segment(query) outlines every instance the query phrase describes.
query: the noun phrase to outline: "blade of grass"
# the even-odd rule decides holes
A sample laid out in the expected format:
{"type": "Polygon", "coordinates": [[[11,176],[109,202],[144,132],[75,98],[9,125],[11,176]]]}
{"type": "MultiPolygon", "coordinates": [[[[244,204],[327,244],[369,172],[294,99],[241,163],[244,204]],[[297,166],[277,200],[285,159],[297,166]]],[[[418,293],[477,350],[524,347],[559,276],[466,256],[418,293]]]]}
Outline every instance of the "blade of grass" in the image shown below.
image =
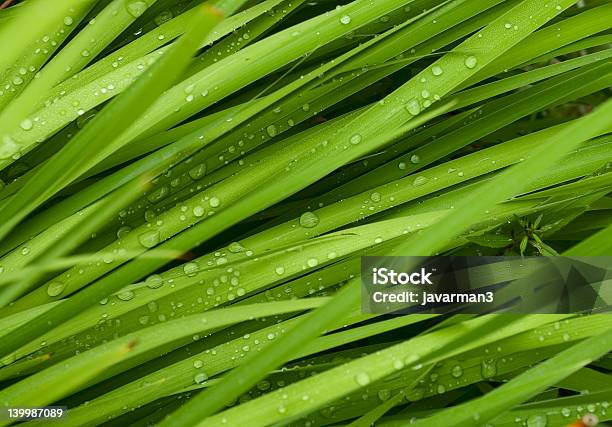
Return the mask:
{"type": "Polygon", "coordinates": [[[190,56],[197,48],[201,40],[223,19],[226,14],[230,14],[241,5],[242,1],[226,0],[212,6],[205,7],[190,23],[190,27],[175,47],[171,50],[144,76],[136,81],[124,95],[118,98],[86,125],[84,129],[67,145],[35,174],[30,179],[27,185],[11,198],[11,203],[0,208],[0,215],[11,219],[0,226],[0,238],[6,236],[10,230],[31,211],[83,172],[92,166],[90,158],[101,153],[111,154],[117,147],[107,141],[113,141],[132,124],[133,120],[143,114],[151,103],[174,81],[190,60],[190,56]],[[84,162],[76,159],[89,159],[84,162]]]}
{"type": "Polygon", "coordinates": [[[603,333],[590,338],[558,354],[481,397],[464,404],[444,410],[430,417],[417,421],[414,425],[425,425],[434,427],[452,424],[458,427],[473,425],[474,421],[479,422],[486,422],[506,410],[563,379],[592,361],[597,359],[612,350],[612,327],[603,333]]]}

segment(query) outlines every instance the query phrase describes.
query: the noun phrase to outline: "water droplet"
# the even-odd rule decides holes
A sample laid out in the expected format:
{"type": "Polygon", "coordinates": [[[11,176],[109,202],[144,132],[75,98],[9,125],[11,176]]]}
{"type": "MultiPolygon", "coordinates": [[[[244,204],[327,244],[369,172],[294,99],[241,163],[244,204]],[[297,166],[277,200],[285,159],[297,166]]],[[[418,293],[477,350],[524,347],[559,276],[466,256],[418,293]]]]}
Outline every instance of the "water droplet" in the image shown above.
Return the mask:
{"type": "Polygon", "coordinates": [[[531,415],[527,420],[527,427],[546,427],[548,423],[547,422],[547,417],[544,415],[531,415]]]}
{"type": "Polygon", "coordinates": [[[307,260],[307,265],[312,268],[312,267],[316,267],[318,264],[318,260],[315,258],[311,258],[307,260]]]}
{"type": "Polygon", "coordinates": [[[219,207],[220,205],[220,200],[216,197],[211,197],[209,201],[210,206],[214,208],[219,207]]]}
{"type": "Polygon", "coordinates": [[[198,369],[202,368],[203,364],[202,360],[196,359],[193,363],[194,368],[198,369]]]}
{"type": "Polygon", "coordinates": [[[0,159],[7,159],[13,157],[19,153],[21,146],[15,142],[12,138],[8,136],[4,136],[2,145],[0,143],[0,159]]]}
{"type": "Polygon", "coordinates": [[[204,373],[203,372],[196,374],[194,377],[194,382],[197,384],[201,384],[205,382],[208,378],[208,376],[204,373]]]}
{"type": "Polygon", "coordinates": [[[346,25],[350,23],[351,21],[351,19],[349,15],[343,15],[340,19],[340,23],[346,25]]]}
{"type": "Polygon", "coordinates": [[[356,134],[352,136],[351,135],[350,142],[352,145],[356,145],[360,143],[362,141],[362,137],[360,134],[356,134]]]}
{"type": "Polygon", "coordinates": [[[407,393],[406,393],[408,401],[418,401],[422,399],[424,397],[425,393],[425,389],[422,387],[416,387],[412,389],[409,389],[407,393]]]}
{"type": "Polygon", "coordinates": [[[85,57],[89,57],[90,56],[90,52],[88,50],[84,50],[81,52],[81,56],[85,57]]]}
{"type": "Polygon", "coordinates": [[[193,262],[189,262],[183,265],[183,272],[188,276],[195,276],[198,271],[199,271],[199,267],[197,263],[193,262]]]}
{"type": "Polygon", "coordinates": [[[206,171],[206,163],[202,163],[190,169],[188,173],[190,177],[194,180],[195,180],[199,179],[205,175],[206,171]]]}
{"type": "Polygon", "coordinates": [[[470,69],[472,69],[476,67],[478,62],[476,57],[471,55],[467,57],[466,56],[465,63],[464,61],[466,67],[470,69]]]}
{"type": "Polygon", "coordinates": [[[31,119],[27,118],[22,121],[21,120],[20,126],[23,130],[27,131],[32,129],[33,125],[33,123],[31,119]]]}
{"type": "Polygon", "coordinates": [[[148,276],[145,280],[145,282],[146,286],[152,289],[160,288],[163,284],[163,280],[161,276],[157,274],[155,274],[148,276]]]}
{"type": "Polygon", "coordinates": [[[512,28],[512,24],[511,23],[507,23],[503,26],[507,29],[511,29],[512,28]]]}
{"type": "Polygon", "coordinates": [[[373,192],[370,196],[370,200],[376,203],[381,201],[381,197],[380,193],[376,192],[373,192]]]}
{"type": "Polygon", "coordinates": [[[151,248],[158,244],[160,239],[159,231],[157,230],[151,230],[143,233],[139,235],[138,239],[141,245],[147,248],[151,248]]]}
{"type": "Polygon", "coordinates": [[[155,17],[154,21],[158,26],[172,19],[173,17],[173,13],[169,10],[165,10],[155,17]]]}
{"type": "Polygon", "coordinates": [[[315,213],[311,212],[305,212],[300,216],[299,221],[300,226],[306,228],[311,228],[316,227],[319,223],[319,218],[315,213]]]}
{"type": "Polygon", "coordinates": [[[275,125],[271,124],[266,129],[267,134],[271,137],[273,137],[277,135],[277,129],[275,125]]]}
{"type": "Polygon", "coordinates": [[[425,184],[428,180],[428,178],[423,176],[419,176],[415,178],[413,182],[413,186],[420,186],[425,184]]]}
{"type": "Polygon", "coordinates": [[[496,375],[497,373],[497,369],[495,360],[484,360],[481,364],[481,374],[483,378],[490,378],[496,375]]]}
{"type": "Polygon", "coordinates": [[[370,382],[370,378],[368,374],[364,372],[363,372],[361,373],[360,373],[355,376],[355,380],[359,385],[364,386],[368,385],[370,382]]]}
{"type": "Polygon", "coordinates": [[[443,70],[440,66],[436,65],[437,66],[433,66],[431,70],[433,75],[435,76],[439,76],[443,74],[443,70]]]}
{"type": "Polygon", "coordinates": [[[49,296],[54,297],[59,295],[63,292],[65,288],[65,284],[59,281],[53,281],[48,285],[47,289],[47,293],[49,296]]]}
{"type": "Polygon", "coordinates": [[[228,246],[228,250],[232,253],[240,253],[244,251],[246,249],[238,242],[233,242],[228,246]]]}
{"type": "Polygon", "coordinates": [[[458,378],[462,376],[463,374],[463,370],[461,366],[460,365],[455,365],[452,369],[451,371],[451,375],[456,378],[458,378]]]}
{"type": "Polygon", "coordinates": [[[73,24],[73,18],[69,16],[66,16],[63,21],[66,26],[69,26],[73,24]]]}
{"type": "Polygon", "coordinates": [[[419,101],[416,98],[409,100],[405,107],[408,112],[412,115],[414,116],[418,115],[421,111],[421,109],[419,101]]]}
{"type": "Polygon", "coordinates": [[[131,15],[136,18],[140,16],[147,10],[148,6],[146,2],[142,0],[130,0],[126,2],[126,9],[130,15],[131,15]]]}
{"type": "Polygon", "coordinates": [[[117,298],[123,301],[128,301],[134,298],[134,294],[132,291],[128,290],[118,293],[117,296],[117,298]]]}
{"type": "Polygon", "coordinates": [[[200,206],[195,206],[192,211],[194,216],[199,217],[203,216],[205,212],[204,208],[200,206]]]}
{"type": "Polygon", "coordinates": [[[285,272],[285,268],[282,266],[277,266],[275,269],[276,274],[279,275],[283,275],[285,272]]]}
{"type": "Polygon", "coordinates": [[[419,156],[415,154],[416,155],[412,155],[410,161],[412,162],[410,163],[416,164],[420,163],[421,160],[419,156]]]}

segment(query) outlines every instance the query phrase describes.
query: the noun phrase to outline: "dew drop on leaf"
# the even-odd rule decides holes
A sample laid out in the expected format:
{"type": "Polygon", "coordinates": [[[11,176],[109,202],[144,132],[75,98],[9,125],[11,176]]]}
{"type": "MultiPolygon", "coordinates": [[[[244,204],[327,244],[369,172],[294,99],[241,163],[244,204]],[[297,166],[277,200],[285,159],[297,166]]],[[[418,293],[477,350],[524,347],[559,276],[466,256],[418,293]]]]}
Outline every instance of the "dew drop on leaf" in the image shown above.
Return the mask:
{"type": "Polygon", "coordinates": [[[489,378],[494,377],[497,373],[497,369],[495,360],[484,360],[481,364],[481,376],[484,378],[489,378]]]}
{"type": "Polygon", "coordinates": [[[0,144],[0,159],[7,159],[12,157],[19,153],[21,146],[14,141],[11,137],[5,136],[3,139],[2,144],[0,144]]]}
{"type": "Polygon", "coordinates": [[[464,62],[466,67],[470,69],[472,69],[476,67],[478,62],[476,57],[472,55],[471,55],[467,57],[466,58],[464,62]]]}
{"type": "Polygon", "coordinates": [[[47,294],[52,297],[58,296],[59,295],[63,292],[65,288],[65,284],[63,282],[57,281],[52,281],[47,287],[47,294]]]}
{"type": "Polygon", "coordinates": [[[154,20],[155,24],[159,26],[173,18],[173,13],[169,10],[165,10],[167,11],[163,11],[158,15],[156,16],[154,20]]]}
{"type": "Polygon", "coordinates": [[[163,283],[163,280],[161,276],[157,274],[155,274],[148,276],[145,280],[145,282],[146,286],[152,289],[155,289],[161,287],[163,283]]]}
{"type": "Polygon", "coordinates": [[[196,374],[194,377],[194,382],[197,384],[201,384],[205,382],[208,378],[208,376],[204,373],[203,372],[196,374]]]}
{"type": "Polygon", "coordinates": [[[125,4],[127,10],[129,14],[136,18],[140,16],[145,12],[148,7],[147,3],[145,1],[141,0],[127,0],[125,4]]]}
{"type": "Polygon", "coordinates": [[[189,262],[183,265],[183,272],[188,276],[193,276],[199,271],[199,267],[197,263],[191,262],[189,262]]]}
{"type": "Polygon", "coordinates": [[[239,253],[243,252],[245,248],[238,242],[233,242],[229,244],[228,249],[231,253],[239,253]]]}
{"type": "Polygon", "coordinates": [[[463,368],[459,365],[455,365],[451,370],[451,374],[454,378],[458,378],[462,376],[463,374],[463,368]]]}
{"type": "Polygon", "coordinates": [[[300,216],[299,221],[300,226],[304,228],[312,228],[318,225],[319,223],[319,218],[315,213],[311,212],[305,212],[300,216]]]}
{"type": "Polygon", "coordinates": [[[357,145],[362,141],[362,137],[360,134],[356,134],[352,136],[351,135],[350,142],[353,145],[357,145]]]}
{"type": "Polygon", "coordinates": [[[159,235],[159,231],[157,230],[151,230],[143,233],[139,235],[138,239],[141,245],[147,248],[151,248],[158,244],[160,236],[159,235]]]}
{"type": "Polygon", "coordinates": [[[440,66],[436,65],[437,66],[433,66],[431,70],[433,75],[435,76],[439,76],[443,74],[443,70],[440,66]]]}
{"type": "Polygon", "coordinates": [[[388,400],[391,396],[391,392],[387,389],[382,389],[376,394],[378,394],[378,398],[382,401],[384,401],[388,400]]]}
{"type": "Polygon", "coordinates": [[[194,216],[199,217],[203,216],[205,212],[204,208],[200,206],[195,206],[192,211],[194,216]]]}
{"type": "Polygon", "coordinates": [[[406,109],[410,114],[414,116],[418,115],[421,111],[421,108],[418,100],[416,99],[411,99],[406,105],[406,109]]]}
{"type": "Polygon", "coordinates": [[[123,301],[128,301],[134,298],[134,294],[132,291],[128,290],[127,291],[123,291],[118,294],[117,293],[117,298],[123,301]]]}
{"type": "Polygon", "coordinates": [[[216,197],[211,197],[209,201],[210,206],[214,208],[219,207],[220,205],[220,200],[216,197]]]}
{"type": "Polygon", "coordinates": [[[343,15],[340,19],[340,23],[346,25],[350,23],[351,21],[351,19],[349,15],[343,15]]]}
{"type": "Polygon", "coordinates": [[[428,180],[429,179],[423,176],[419,176],[415,178],[413,182],[413,186],[420,186],[425,184],[428,180]]]}
{"type": "Polygon", "coordinates": [[[205,175],[206,171],[206,165],[205,163],[201,163],[196,166],[190,169],[188,173],[190,177],[194,180],[200,179],[201,177],[205,175]]]}
{"type": "Polygon", "coordinates": [[[370,382],[370,378],[368,374],[364,372],[360,372],[362,373],[358,373],[355,377],[355,380],[359,385],[364,386],[368,385],[370,382]]]}
{"type": "Polygon", "coordinates": [[[277,135],[277,130],[276,126],[272,124],[272,125],[267,126],[266,130],[267,134],[271,137],[273,137],[277,135]]]}
{"type": "Polygon", "coordinates": [[[21,120],[20,126],[23,130],[27,131],[32,129],[33,125],[33,123],[31,119],[27,118],[22,121],[21,120]]]}
{"type": "Polygon", "coordinates": [[[527,427],[545,427],[548,425],[547,418],[545,415],[532,415],[528,417],[527,422],[527,427]]]}

